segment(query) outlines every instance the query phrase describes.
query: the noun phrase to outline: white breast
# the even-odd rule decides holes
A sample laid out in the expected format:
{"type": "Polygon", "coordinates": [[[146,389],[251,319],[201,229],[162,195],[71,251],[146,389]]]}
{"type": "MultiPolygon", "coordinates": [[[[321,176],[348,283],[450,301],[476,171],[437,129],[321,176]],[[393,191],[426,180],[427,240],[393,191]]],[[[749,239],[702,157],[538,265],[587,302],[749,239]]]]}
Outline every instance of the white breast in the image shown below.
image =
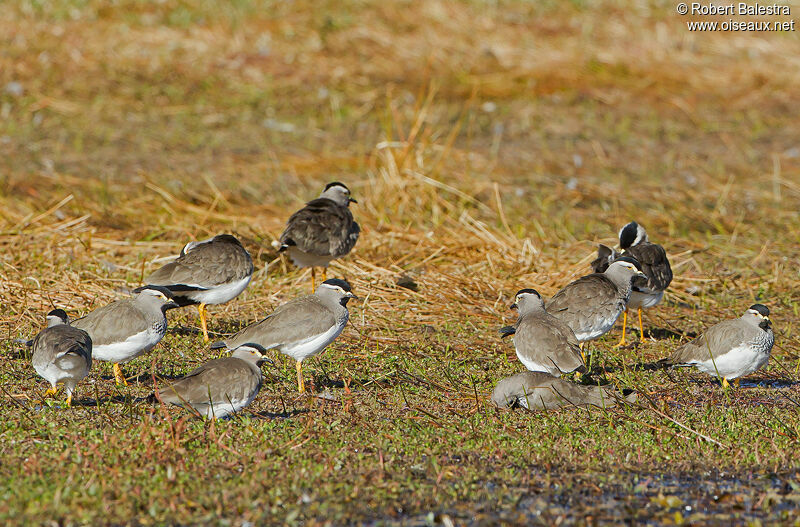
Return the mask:
{"type": "Polygon", "coordinates": [[[596,339],[608,332],[613,327],[621,312],[620,310],[615,315],[600,319],[596,326],[591,328],[575,331],[576,339],[581,342],[596,339]]]}
{"type": "Polygon", "coordinates": [[[320,352],[338,337],[343,330],[349,317],[345,317],[342,322],[334,326],[326,332],[309,338],[283,345],[278,349],[283,353],[294,358],[295,360],[300,361],[306,358],[317,354],[320,352]]]}
{"type": "Polygon", "coordinates": [[[765,365],[768,361],[770,353],[759,350],[748,344],[743,344],[732,349],[714,360],[698,361],[692,363],[700,370],[712,376],[720,376],[727,379],[735,379],[747,375],[756,371],[765,365]]]}
{"type": "MultiPolygon", "coordinates": [[[[198,291],[189,292],[184,296],[196,302],[206,304],[221,304],[230,301],[244,291],[251,281],[252,275],[243,279],[211,288],[198,291]]],[[[196,287],[202,287],[197,285],[187,284],[196,287]]]]}
{"type": "Polygon", "coordinates": [[[103,361],[107,361],[117,363],[123,363],[132,360],[138,356],[152,349],[163,337],[165,332],[156,331],[152,329],[148,329],[131,336],[124,341],[111,344],[101,345],[94,345],[92,349],[92,358],[103,361]]]}

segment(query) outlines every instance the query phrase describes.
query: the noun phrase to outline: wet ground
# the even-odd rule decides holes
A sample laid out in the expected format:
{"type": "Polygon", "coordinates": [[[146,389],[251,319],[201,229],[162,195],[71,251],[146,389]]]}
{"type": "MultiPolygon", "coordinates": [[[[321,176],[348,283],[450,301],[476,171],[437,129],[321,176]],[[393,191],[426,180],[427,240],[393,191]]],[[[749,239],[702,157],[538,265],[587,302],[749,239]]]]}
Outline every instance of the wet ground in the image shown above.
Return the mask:
{"type": "Polygon", "coordinates": [[[601,474],[541,474],[540,483],[524,488],[500,488],[497,483],[487,482],[487,490],[501,492],[500,506],[485,506],[461,511],[458,506],[444,508],[439,512],[396,518],[374,519],[368,525],[395,525],[416,526],[439,525],[586,525],[609,524],[644,525],[750,525],[769,524],[800,525],[800,472],[795,471],[778,474],[728,474],[723,472],[705,471],[701,477],[687,474],[637,474],[633,473],[601,474]]]}

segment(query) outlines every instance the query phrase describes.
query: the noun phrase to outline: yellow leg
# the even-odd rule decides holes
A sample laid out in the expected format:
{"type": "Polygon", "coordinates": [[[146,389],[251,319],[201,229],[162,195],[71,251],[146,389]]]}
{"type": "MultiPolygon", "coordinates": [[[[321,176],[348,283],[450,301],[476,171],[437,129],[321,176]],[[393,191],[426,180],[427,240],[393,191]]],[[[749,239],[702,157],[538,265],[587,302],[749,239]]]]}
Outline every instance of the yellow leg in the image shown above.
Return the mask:
{"type": "Polygon", "coordinates": [[[726,378],[723,378],[722,383],[722,387],[725,388],[730,388],[730,384],[726,378]]]}
{"type": "Polygon", "coordinates": [[[302,373],[302,364],[301,360],[296,362],[296,367],[298,383],[299,392],[303,393],[305,392],[305,388],[302,373]]]}
{"type": "Polygon", "coordinates": [[[579,345],[579,347],[581,351],[581,356],[584,362],[585,365],[586,363],[586,355],[583,349],[584,345],[584,342],[580,342],[579,345]]]}
{"type": "Polygon", "coordinates": [[[116,383],[117,385],[122,384],[125,386],[129,386],[123,374],[120,365],[114,362],[113,367],[113,371],[116,383]]]}
{"type": "Polygon", "coordinates": [[[740,385],[740,379],[738,378],[733,381],[733,383],[734,387],[738,389],[740,385]]]}
{"type": "Polygon", "coordinates": [[[627,314],[627,310],[623,311],[624,316],[623,321],[622,337],[620,341],[613,347],[616,348],[626,345],[625,335],[626,336],[627,314]]]}
{"type": "Polygon", "coordinates": [[[58,393],[58,387],[56,386],[57,387],[53,387],[46,389],[48,390],[44,393],[44,397],[46,397],[50,395],[54,395],[58,393]]]}
{"type": "Polygon", "coordinates": [[[66,400],[66,405],[67,407],[71,407],[72,395],[73,394],[69,393],[66,400]]]}
{"type": "Polygon", "coordinates": [[[312,288],[312,293],[314,293],[316,288],[315,283],[315,268],[313,267],[311,268],[312,288]]]}
{"type": "Polygon", "coordinates": [[[198,304],[198,310],[201,322],[201,327],[202,329],[204,342],[208,342],[209,338],[207,330],[206,313],[207,315],[206,304],[200,303],[202,304],[198,304]]]}
{"type": "Polygon", "coordinates": [[[640,306],[638,309],[638,313],[640,332],[640,340],[641,344],[646,342],[644,335],[643,325],[642,320],[642,309],[640,306]]]}
{"type": "Polygon", "coordinates": [[[327,268],[325,267],[323,267],[322,274],[322,282],[323,282],[327,280],[327,268]]]}

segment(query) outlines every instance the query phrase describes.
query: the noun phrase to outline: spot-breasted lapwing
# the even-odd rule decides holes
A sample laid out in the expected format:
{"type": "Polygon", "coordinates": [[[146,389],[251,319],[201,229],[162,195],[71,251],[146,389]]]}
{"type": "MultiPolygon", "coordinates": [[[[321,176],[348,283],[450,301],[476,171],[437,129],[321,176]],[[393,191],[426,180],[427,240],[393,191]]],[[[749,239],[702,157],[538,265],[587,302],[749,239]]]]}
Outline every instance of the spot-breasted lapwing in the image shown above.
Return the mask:
{"type": "Polygon", "coordinates": [[[207,240],[188,243],[181,252],[178,258],[155,271],[144,281],[148,284],[166,287],[174,296],[174,301],[181,306],[192,305],[198,306],[204,340],[209,341],[207,326],[207,305],[220,304],[228,302],[243,292],[250,282],[254,269],[250,254],[234,236],[227,234],[221,234],[207,240]]]}
{"type": "Polygon", "coordinates": [[[243,345],[233,351],[230,357],[219,358],[208,361],[192,371],[184,377],[158,389],[158,396],[152,395],[150,399],[159,398],[163,403],[193,408],[200,415],[209,418],[221,418],[241,410],[252,402],[260,390],[262,383],[262,373],[260,367],[264,362],[273,362],[263,355],[264,349],[256,345],[243,345]]]}
{"type": "Polygon", "coordinates": [[[491,399],[494,405],[502,408],[518,406],[536,411],[548,410],[571,406],[608,408],[613,407],[620,403],[633,403],[636,399],[636,393],[619,394],[605,387],[580,385],[551,375],[547,373],[527,371],[510,376],[499,381],[493,392],[491,399]]]}
{"type": "Polygon", "coordinates": [[[82,318],[73,321],[72,326],[86,331],[92,339],[92,357],[97,360],[112,362],[116,384],[127,384],[119,365],[127,362],[154,348],[166,333],[167,325],[165,310],[179,306],[172,299],[172,294],[167,288],[149,285],[134,290],[131,297],[113,302],[91,312],[82,318]]]}
{"type": "Polygon", "coordinates": [[[545,305],[548,313],[566,323],[572,330],[580,343],[598,338],[609,331],[625,308],[631,293],[634,278],[644,276],[637,261],[629,257],[620,257],[608,266],[605,272],[584,276],[570,283],[552,297],[545,305]]]}
{"type": "MultiPolygon", "coordinates": [[[[673,275],[666,252],[662,246],[650,242],[644,228],[636,222],[630,222],[621,229],[619,235],[621,253],[601,244],[598,249],[598,258],[592,262],[592,269],[596,272],[603,272],[609,264],[621,255],[631,256],[639,262],[647,280],[636,280],[628,302],[627,307],[637,309],[640,329],[640,342],[645,342],[642,318],[642,309],[653,307],[660,303],[667,288],[672,281],[673,275]]],[[[617,347],[625,345],[627,314],[627,309],[623,314],[623,330],[622,337],[617,347]]]]}
{"type": "Polygon", "coordinates": [[[330,279],[320,284],[314,294],[298,298],[281,305],[271,314],[260,321],[245,328],[231,338],[213,344],[212,348],[225,348],[235,350],[242,346],[257,345],[265,349],[275,349],[295,359],[299,392],[305,391],[302,373],[302,361],[319,353],[338,337],[350,318],[346,303],[352,298],[357,298],[351,291],[351,287],[346,281],[338,279],[330,279]]]}
{"type": "Polygon", "coordinates": [[[705,373],[722,379],[723,386],[729,387],[729,380],[735,380],[754,372],[767,364],[774,342],[774,336],[769,315],[769,309],[761,304],[754,304],[739,318],[722,321],[710,327],[701,335],[677,349],[670,357],[659,362],[664,365],[683,366],[693,366],[705,373]]]}
{"type": "Polygon", "coordinates": [[[323,267],[322,281],[325,281],[327,267],[331,260],[342,257],[351,251],[359,237],[360,227],[354,220],[348,205],[357,201],[350,196],[350,191],[343,183],[333,182],[326,186],[320,197],[309,202],[305,206],[290,217],[286,227],[280,238],[280,252],[286,252],[297,267],[312,267],[312,293],[315,288],[315,267],[323,267]]]}
{"type": "Polygon", "coordinates": [[[535,289],[523,289],[516,293],[514,304],[510,307],[518,309],[519,317],[516,324],[500,329],[503,338],[512,334],[517,356],[527,370],[546,372],[555,376],[576,371],[583,373],[586,369],[581,353],[579,343],[572,330],[566,323],[547,313],[542,298],[535,289]]]}
{"type": "Polygon", "coordinates": [[[86,331],[70,326],[66,313],[60,308],[47,313],[47,327],[38,334],[32,341],[32,364],[37,373],[50,383],[51,387],[46,391],[45,396],[57,393],[57,384],[64,384],[67,394],[66,404],[70,407],[73,392],[77,383],[88,375],[92,362],[92,340],[86,331]]]}

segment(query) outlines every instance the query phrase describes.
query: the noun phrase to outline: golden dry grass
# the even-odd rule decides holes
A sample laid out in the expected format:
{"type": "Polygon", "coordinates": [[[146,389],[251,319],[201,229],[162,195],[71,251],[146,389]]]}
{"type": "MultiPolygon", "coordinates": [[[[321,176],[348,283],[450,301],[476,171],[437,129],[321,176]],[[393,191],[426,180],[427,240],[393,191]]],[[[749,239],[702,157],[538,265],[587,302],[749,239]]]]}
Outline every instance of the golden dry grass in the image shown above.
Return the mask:
{"type": "MultiPolygon", "coordinates": [[[[666,245],[676,276],[663,306],[647,314],[648,327],[694,332],[759,300],[771,307],[778,338],[770,367],[758,378],[794,380],[800,361],[794,326],[799,321],[800,149],[795,108],[800,105],[800,44],[796,34],[690,33],[669,2],[490,2],[288,3],[184,1],[46,3],[20,0],[5,6],[0,24],[0,332],[9,341],[34,334],[52,306],[76,316],[124,294],[187,242],[225,231],[238,234],[257,261],[257,274],[249,289],[236,301],[212,309],[211,330],[228,331],[259,318],[280,303],[308,290],[308,275],[279,260],[273,246],[289,214],[333,179],[346,182],[360,203],[352,208],[364,231],[353,255],[334,264],[330,274],[348,278],[362,300],[353,307],[352,324],[317,366],[334,380],[378,379],[418,367],[436,387],[414,399],[414,409],[454,400],[459,412],[478,413],[475,395],[487,393],[499,377],[518,369],[511,347],[497,338],[496,329],[512,320],[508,300],[521,287],[535,287],[547,296],[587,271],[597,242],[612,243],[620,226],[633,218],[647,227],[653,241],[666,245]],[[400,276],[409,275],[420,285],[418,293],[396,285],[400,276]],[[438,372],[437,360],[460,366],[438,372]]],[[[680,418],[734,450],[705,445],[699,452],[739,471],[796,467],[797,420],[783,431],[772,417],[748,422],[745,409],[764,400],[778,412],[797,408],[763,386],[740,394],[744,424],[716,436],[717,421],[675,411],[680,418]],[[732,438],[739,433],[751,438],[765,433],[773,443],[750,458],[732,438]],[[781,445],[774,466],[761,457],[781,445]]],[[[665,403],[695,401],[706,411],[723,400],[714,386],[678,390],[669,378],[642,374],[622,377],[665,403]]],[[[153,357],[130,364],[131,371],[147,372],[154,357],[181,371],[208,355],[196,340],[178,334],[153,357]]],[[[11,342],[2,349],[13,358],[2,405],[13,395],[34,398],[45,390],[11,342]]],[[[664,340],[621,352],[610,351],[616,332],[598,346],[607,365],[660,358],[676,345],[664,340]]],[[[274,388],[253,407],[255,412],[278,412],[293,384],[285,368],[274,388]]],[[[670,420],[648,413],[646,430],[672,430],[670,420]]],[[[171,318],[178,325],[197,325],[193,312],[171,318]]],[[[523,428],[524,416],[502,423],[502,430],[523,428]]],[[[341,520],[397,516],[379,511],[341,520]]],[[[685,453],[680,466],[695,466],[697,453],[685,453]]],[[[368,397],[401,396],[387,386],[368,397]]],[[[384,504],[403,494],[387,486],[384,504]]],[[[637,466],[650,471],[662,452],[637,466]]],[[[101,396],[113,389],[97,373],[101,396]]],[[[20,459],[20,451],[8,449],[7,461],[20,459]]],[[[151,385],[142,382],[135,393],[146,394],[151,385]]],[[[411,514],[427,509],[423,498],[411,514]]],[[[617,465],[611,454],[600,466],[617,465]]],[[[675,440],[686,447],[696,436],[675,440]]]]}

